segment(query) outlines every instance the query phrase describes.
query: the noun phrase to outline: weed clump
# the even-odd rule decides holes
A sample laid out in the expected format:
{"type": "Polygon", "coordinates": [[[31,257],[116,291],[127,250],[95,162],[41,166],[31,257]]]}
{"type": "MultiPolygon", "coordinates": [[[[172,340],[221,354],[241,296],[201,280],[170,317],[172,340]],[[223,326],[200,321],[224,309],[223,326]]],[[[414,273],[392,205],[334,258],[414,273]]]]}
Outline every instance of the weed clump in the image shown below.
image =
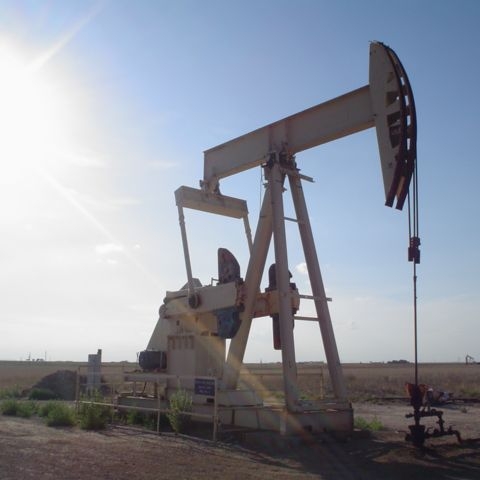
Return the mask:
{"type": "Polygon", "coordinates": [[[19,402],[16,399],[10,398],[1,403],[0,408],[1,413],[4,415],[12,416],[16,416],[18,411],[19,406],[19,402]]]}
{"type": "Polygon", "coordinates": [[[59,402],[53,402],[53,401],[45,404],[40,407],[38,414],[42,417],[46,418],[46,424],[51,427],[64,426],[74,426],[76,423],[76,416],[74,411],[71,407],[66,404],[59,402]]]}
{"type": "Polygon", "coordinates": [[[52,427],[57,426],[75,426],[76,422],[75,412],[67,405],[63,404],[58,404],[53,408],[51,409],[47,417],[47,425],[52,427]]]}
{"type": "Polygon", "coordinates": [[[188,394],[186,390],[179,389],[170,396],[169,409],[167,413],[167,417],[174,432],[177,433],[183,433],[190,420],[190,415],[187,413],[192,411],[192,397],[188,394]]]}
{"type": "Polygon", "coordinates": [[[126,423],[129,425],[136,425],[143,426],[145,421],[145,416],[141,411],[135,410],[130,410],[126,415],[126,423]]]}
{"type": "Polygon", "coordinates": [[[50,401],[49,402],[42,404],[38,409],[38,416],[43,418],[47,418],[51,410],[55,407],[58,402],[50,401]]]}
{"type": "Polygon", "coordinates": [[[9,398],[0,403],[0,410],[3,415],[12,416],[16,416],[20,417],[27,418],[31,417],[36,411],[36,406],[34,402],[28,402],[20,401],[14,398],[9,398]]]}
{"type": "Polygon", "coordinates": [[[29,399],[34,400],[53,400],[58,398],[57,394],[50,389],[46,388],[33,388],[29,394],[29,399]]]}
{"type": "Polygon", "coordinates": [[[100,396],[96,394],[91,400],[84,399],[81,404],[78,414],[80,425],[81,428],[87,430],[101,430],[105,429],[111,417],[111,409],[107,406],[97,404],[102,400],[100,396]]]}
{"type": "Polygon", "coordinates": [[[375,431],[379,431],[384,429],[384,425],[381,422],[377,417],[374,417],[371,421],[367,421],[365,418],[361,417],[355,417],[354,423],[354,427],[360,430],[375,431]]]}
{"type": "Polygon", "coordinates": [[[119,414],[117,418],[127,424],[127,425],[144,427],[150,430],[156,430],[157,426],[157,414],[150,412],[144,412],[137,410],[130,410],[127,412],[123,412],[119,414]]]}
{"type": "Polygon", "coordinates": [[[19,398],[22,396],[22,392],[18,386],[13,386],[15,387],[5,388],[0,390],[0,400],[7,399],[15,398],[19,398]]]}
{"type": "Polygon", "coordinates": [[[460,397],[471,398],[472,398],[476,399],[480,397],[480,390],[478,387],[474,386],[464,386],[460,388],[460,397]]]}

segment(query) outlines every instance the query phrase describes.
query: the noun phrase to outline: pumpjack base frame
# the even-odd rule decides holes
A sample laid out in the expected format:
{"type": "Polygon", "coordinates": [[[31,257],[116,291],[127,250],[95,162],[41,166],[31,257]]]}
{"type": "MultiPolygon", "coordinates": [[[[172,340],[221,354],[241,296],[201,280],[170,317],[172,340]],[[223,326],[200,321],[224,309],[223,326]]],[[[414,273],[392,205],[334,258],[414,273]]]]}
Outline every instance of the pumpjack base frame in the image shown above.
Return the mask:
{"type": "MultiPolygon", "coordinates": [[[[349,402],[330,401],[320,402],[313,405],[306,405],[299,407],[299,411],[294,412],[288,411],[284,405],[274,405],[262,404],[255,400],[258,396],[252,391],[236,391],[218,392],[218,402],[217,406],[211,399],[199,399],[194,395],[192,409],[193,416],[192,420],[200,422],[212,422],[216,420],[220,429],[229,430],[233,428],[239,428],[260,431],[272,431],[287,436],[308,434],[331,433],[337,435],[349,435],[353,430],[353,408],[349,402]],[[234,398],[238,404],[231,403],[234,398]]],[[[154,412],[160,410],[165,412],[168,408],[168,402],[165,397],[160,398],[143,396],[119,396],[116,403],[119,409],[140,408],[154,412]]]]}
{"type": "Polygon", "coordinates": [[[353,432],[353,410],[349,404],[342,405],[336,404],[327,405],[321,409],[307,410],[296,412],[290,412],[283,406],[266,405],[258,407],[219,407],[219,419],[223,427],[227,429],[233,426],[247,428],[255,430],[273,431],[287,436],[294,435],[324,433],[347,434],[353,432]]]}

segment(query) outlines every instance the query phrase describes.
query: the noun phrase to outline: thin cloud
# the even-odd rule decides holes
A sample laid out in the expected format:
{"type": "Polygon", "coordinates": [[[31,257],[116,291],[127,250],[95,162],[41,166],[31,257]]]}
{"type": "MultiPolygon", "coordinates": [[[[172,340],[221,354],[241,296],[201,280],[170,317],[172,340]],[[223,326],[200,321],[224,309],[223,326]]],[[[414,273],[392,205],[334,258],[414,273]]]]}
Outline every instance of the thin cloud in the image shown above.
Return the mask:
{"type": "MultiPolygon", "coordinates": [[[[111,240],[110,244],[121,245],[116,240],[113,234],[97,219],[95,215],[90,212],[86,205],[79,199],[77,194],[74,190],[66,188],[51,175],[44,171],[40,171],[45,179],[51,186],[57,192],[69,203],[86,219],[93,225],[107,238],[111,240]]],[[[123,254],[135,265],[142,271],[152,280],[154,284],[159,285],[158,278],[155,276],[142,264],[126,250],[122,250],[123,254]]],[[[129,203],[131,204],[133,199],[129,199],[129,203]]],[[[124,203],[127,199],[123,199],[124,203]]]]}
{"type": "Polygon", "coordinates": [[[122,245],[114,243],[104,243],[106,244],[102,244],[95,246],[95,252],[100,255],[108,255],[116,253],[123,253],[125,249],[122,245]]]}
{"type": "Polygon", "coordinates": [[[347,322],[346,327],[347,330],[358,330],[358,325],[356,321],[351,320],[347,322]]]}
{"type": "Polygon", "coordinates": [[[303,262],[295,266],[295,270],[300,274],[303,275],[307,275],[308,273],[307,265],[306,262],[303,262]]]}
{"type": "Polygon", "coordinates": [[[141,201],[137,198],[131,197],[121,197],[117,198],[109,199],[108,201],[112,208],[118,208],[126,206],[133,206],[140,205],[141,201]]]}
{"type": "Polygon", "coordinates": [[[166,170],[170,169],[175,168],[178,166],[178,162],[168,161],[157,160],[155,161],[151,161],[147,163],[147,168],[153,170],[166,170]]]}
{"type": "Polygon", "coordinates": [[[375,301],[375,299],[369,296],[358,296],[354,297],[354,299],[355,302],[366,304],[369,303],[374,303],[375,301]]]}
{"type": "Polygon", "coordinates": [[[69,162],[74,165],[83,168],[107,168],[107,162],[100,156],[94,153],[83,153],[81,154],[69,155],[68,158],[69,162]]]}
{"type": "Polygon", "coordinates": [[[70,197],[76,200],[76,202],[81,204],[96,211],[109,212],[117,211],[125,207],[136,206],[141,204],[141,202],[138,198],[125,196],[126,197],[119,197],[111,198],[107,197],[101,198],[81,192],[71,188],[63,187],[70,197]]]}

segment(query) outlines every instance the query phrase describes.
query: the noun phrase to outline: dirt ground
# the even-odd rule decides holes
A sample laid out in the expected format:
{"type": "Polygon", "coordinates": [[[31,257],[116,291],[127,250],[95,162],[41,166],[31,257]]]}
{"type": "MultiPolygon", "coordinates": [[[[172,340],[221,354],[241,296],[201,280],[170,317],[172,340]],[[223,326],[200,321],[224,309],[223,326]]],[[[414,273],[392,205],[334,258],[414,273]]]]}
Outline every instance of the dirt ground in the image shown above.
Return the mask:
{"type": "MultiPolygon", "coordinates": [[[[0,416],[0,480],[49,480],[53,479],[80,480],[185,478],[232,479],[302,479],[315,478],[329,480],[372,479],[463,479],[478,480],[480,476],[480,408],[478,404],[447,405],[443,410],[446,427],[451,425],[460,431],[464,440],[460,445],[454,435],[428,440],[423,451],[404,441],[409,421],[404,418],[410,407],[402,403],[378,404],[354,404],[356,416],[369,421],[376,418],[386,429],[372,433],[357,431],[346,441],[336,441],[327,436],[310,441],[299,439],[288,439],[262,434],[247,435],[242,441],[219,442],[175,436],[171,434],[160,435],[127,427],[111,427],[102,432],[86,432],[76,428],[49,428],[38,418],[27,419],[0,416]]],[[[434,427],[434,419],[425,419],[424,424],[434,427]]]]}

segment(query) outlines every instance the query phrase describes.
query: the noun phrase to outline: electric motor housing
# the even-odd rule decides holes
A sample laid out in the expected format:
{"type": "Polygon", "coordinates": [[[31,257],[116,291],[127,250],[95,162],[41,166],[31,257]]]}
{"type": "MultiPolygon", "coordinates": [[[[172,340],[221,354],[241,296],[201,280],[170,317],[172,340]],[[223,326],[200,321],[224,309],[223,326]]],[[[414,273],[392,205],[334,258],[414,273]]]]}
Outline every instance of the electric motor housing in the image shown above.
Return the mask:
{"type": "Polygon", "coordinates": [[[144,350],[139,353],[139,364],[143,371],[148,371],[161,370],[165,370],[167,365],[167,357],[166,352],[157,350],[144,350]]]}

